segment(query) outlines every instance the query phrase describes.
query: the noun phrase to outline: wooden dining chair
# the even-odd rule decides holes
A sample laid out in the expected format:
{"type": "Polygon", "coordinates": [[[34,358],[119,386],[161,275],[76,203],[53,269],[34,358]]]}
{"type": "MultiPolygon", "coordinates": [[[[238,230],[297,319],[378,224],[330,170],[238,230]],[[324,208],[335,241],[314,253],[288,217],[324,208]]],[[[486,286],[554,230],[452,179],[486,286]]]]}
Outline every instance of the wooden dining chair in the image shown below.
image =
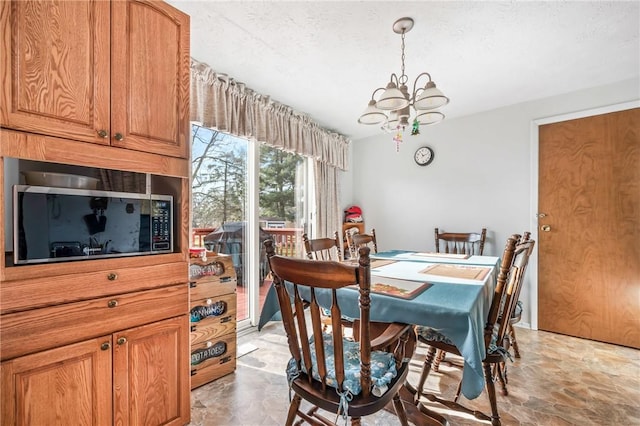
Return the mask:
{"type": "Polygon", "coordinates": [[[333,238],[325,238],[309,239],[307,233],[303,234],[303,240],[307,258],[314,260],[329,260],[342,261],[343,259],[341,244],[339,237],[339,233],[335,232],[333,238]]]}
{"type": "MultiPolygon", "coordinates": [[[[343,261],[341,246],[338,232],[334,232],[334,238],[327,238],[309,239],[307,233],[303,234],[303,241],[307,257],[312,260],[328,260],[343,261]]],[[[331,326],[331,314],[328,309],[321,308],[321,314],[323,326],[323,332],[331,326]]],[[[342,324],[348,327],[352,327],[353,320],[350,318],[342,317],[342,324]]]]}
{"type": "Polygon", "coordinates": [[[503,370],[500,366],[508,355],[508,349],[503,346],[506,340],[508,322],[500,322],[499,318],[510,318],[516,305],[516,296],[519,292],[522,284],[529,258],[533,249],[535,242],[530,239],[523,241],[520,235],[512,235],[507,241],[502,258],[496,285],[485,326],[484,338],[486,351],[483,364],[486,388],[491,408],[491,417],[480,411],[470,409],[458,403],[461,387],[460,383],[453,400],[447,400],[425,391],[424,387],[438,349],[453,354],[460,355],[460,351],[451,340],[437,331],[428,327],[420,326],[416,327],[418,341],[429,345],[423,368],[416,392],[416,402],[422,395],[430,401],[440,403],[451,409],[473,415],[479,420],[490,421],[492,425],[501,425],[500,417],[498,413],[494,379],[499,380],[506,393],[506,384],[503,374],[503,370]]]}
{"type": "Polygon", "coordinates": [[[482,228],[481,232],[472,232],[468,233],[456,232],[440,232],[439,228],[435,227],[435,247],[436,253],[466,254],[471,255],[482,255],[483,253],[486,237],[486,228],[482,228]]]}
{"type": "MultiPolygon", "coordinates": [[[[514,357],[519,358],[521,357],[514,326],[517,323],[521,321],[522,315],[523,310],[522,303],[519,299],[519,290],[515,297],[517,301],[513,312],[508,322],[508,330],[507,337],[509,340],[509,346],[512,346],[514,350],[514,357]]],[[[526,241],[530,239],[530,232],[524,232],[521,238],[521,241],[526,241]]],[[[506,380],[506,368],[505,370],[505,382],[506,380]]]]}
{"type": "Polygon", "coordinates": [[[377,247],[377,243],[375,229],[372,229],[370,233],[356,233],[351,236],[352,249],[355,255],[357,253],[358,249],[365,246],[370,248],[371,252],[376,253],[378,252],[377,247]]]}
{"type": "Polygon", "coordinates": [[[285,424],[292,425],[296,419],[315,425],[332,425],[339,417],[350,418],[352,425],[360,425],[360,418],[379,411],[392,402],[401,424],[408,425],[407,416],[399,392],[405,381],[409,367],[409,362],[415,350],[415,333],[410,325],[396,323],[384,324],[384,333],[372,333],[383,325],[370,322],[370,261],[368,248],[360,248],[358,265],[337,262],[290,258],[276,255],[271,241],[266,241],[265,245],[282,316],[291,356],[287,366],[287,372],[290,388],[294,393],[285,424]],[[340,320],[339,291],[359,291],[360,317],[355,340],[344,338],[340,320]],[[319,305],[321,299],[331,311],[333,321],[330,333],[323,333],[319,305]],[[301,409],[301,403],[303,399],[313,406],[307,410],[301,409]],[[333,413],[331,420],[325,412],[333,413]],[[344,287],[357,286],[352,290],[344,287]]]}
{"type": "Polygon", "coordinates": [[[357,259],[357,252],[355,246],[353,242],[353,235],[357,234],[361,231],[356,227],[351,227],[346,230],[344,234],[344,239],[346,243],[346,248],[344,251],[344,255],[345,259],[357,259]]]}

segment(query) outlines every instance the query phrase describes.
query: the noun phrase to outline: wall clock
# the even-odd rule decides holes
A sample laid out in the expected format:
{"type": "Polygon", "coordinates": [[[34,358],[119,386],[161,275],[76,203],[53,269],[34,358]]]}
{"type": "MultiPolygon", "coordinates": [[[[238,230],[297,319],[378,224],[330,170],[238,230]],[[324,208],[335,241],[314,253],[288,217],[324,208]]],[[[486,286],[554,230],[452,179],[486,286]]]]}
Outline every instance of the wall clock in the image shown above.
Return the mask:
{"type": "Polygon", "coordinates": [[[430,164],[434,158],[434,152],[430,147],[424,146],[417,149],[414,155],[414,159],[417,164],[421,166],[425,166],[430,164]]]}

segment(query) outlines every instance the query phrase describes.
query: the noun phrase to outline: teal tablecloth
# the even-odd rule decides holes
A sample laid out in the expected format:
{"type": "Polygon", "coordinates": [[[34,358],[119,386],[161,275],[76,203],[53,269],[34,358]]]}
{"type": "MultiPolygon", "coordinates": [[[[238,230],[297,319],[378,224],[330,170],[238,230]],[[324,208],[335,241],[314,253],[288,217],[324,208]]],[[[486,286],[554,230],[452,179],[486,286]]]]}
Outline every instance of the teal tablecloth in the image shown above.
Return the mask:
{"type": "MultiPolygon", "coordinates": [[[[433,275],[426,275],[426,280],[415,275],[416,266],[411,267],[406,259],[402,259],[404,266],[400,264],[393,264],[372,269],[372,279],[377,275],[412,280],[427,281],[433,284],[413,299],[404,299],[371,293],[371,321],[394,322],[428,326],[437,330],[451,339],[459,349],[464,359],[462,386],[462,394],[469,399],[474,399],[480,395],[484,387],[484,376],[482,362],[485,354],[484,337],[484,327],[497,277],[498,257],[474,256],[466,260],[436,259],[436,263],[453,263],[467,265],[478,265],[490,267],[491,271],[483,281],[460,280],[456,282],[450,278],[433,275]]],[[[339,293],[339,302],[343,315],[355,318],[359,317],[358,292],[350,289],[341,289],[339,293]]],[[[272,319],[279,319],[279,307],[275,290],[271,288],[266,296],[258,327],[260,329],[272,319]]],[[[330,306],[330,296],[321,292],[317,294],[319,305],[330,306]]],[[[376,258],[390,258],[399,254],[408,252],[394,251],[376,254],[376,258]]],[[[428,266],[431,262],[421,260],[420,268],[428,266]]]]}

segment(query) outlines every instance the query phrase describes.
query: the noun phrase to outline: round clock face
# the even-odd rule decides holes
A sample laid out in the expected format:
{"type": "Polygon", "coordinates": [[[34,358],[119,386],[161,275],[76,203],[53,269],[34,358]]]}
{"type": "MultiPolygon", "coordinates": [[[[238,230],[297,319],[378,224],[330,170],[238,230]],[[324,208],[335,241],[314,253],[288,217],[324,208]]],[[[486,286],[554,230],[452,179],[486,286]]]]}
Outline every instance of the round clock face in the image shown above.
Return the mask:
{"type": "Polygon", "coordinates": [[[428,147],[424,146],[417,149],[414,155],[414,159],[417,164],[421,166],[425,166],[429,164],[433,161],[434,157],[434,153],[432,149],[428,147]]]}

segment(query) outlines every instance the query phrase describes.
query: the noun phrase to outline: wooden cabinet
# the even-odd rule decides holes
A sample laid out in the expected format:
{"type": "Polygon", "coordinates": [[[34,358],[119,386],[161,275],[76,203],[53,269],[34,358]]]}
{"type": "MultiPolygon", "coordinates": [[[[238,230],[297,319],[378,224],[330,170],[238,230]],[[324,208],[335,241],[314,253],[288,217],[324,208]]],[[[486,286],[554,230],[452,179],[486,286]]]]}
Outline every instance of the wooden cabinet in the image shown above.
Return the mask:
{"type": "Polygon", "coordinates": [[[64,424],[69,425],[112,425],[112,368],[111,335],[97,338],[21,357],[0,364],[1,380],[1,404],[2,424],[8,426],[27,424],[38,425],[64,424]]]}
{"type": "Polygon", "coordinates": [[[170,425],[181,426],[190,422],[190,398],[188,368],[188,351],[178,349],[188,347],[188,314],[182,316],[115,333],[113,337],[113,379],[114,413],[113,424],[121,425],[170,425]]]}
{"type": "Polygon", "coordinates": [[[188,98],[189,94],[189,17],[163,2],[146,0],[82,1],[34,1],[0,1],[0,223],[0,385],[0,424],[131,425],[184,425],[190,423],[189,338],[189,264],[188,260],[190,199],[188,98]],[[173,249],[171,253],[50,263],[17,265],[13,264],[11,184],[19,184],[19,173],[33,167],[43,171],[84,174],[95,177],[113,172],[145,173],[147,193],[173,196],[173,249]]]}
{"type": "Polygon", "coordinates": [[[67,2],[14,0],[0,2],[0,27],[3,31],[0,49],[0,62],[2,69],[0,119],[2,127],[176,157],[188,158],[189,148],[189,17],[166,3],[148,0],[106,1],[79,1],[67,2]]]}
{"type": "Polygon", "coordinates": [[[187,316],[178,317],[65,346],[16,358],[1,364],[2,376],[2,425],[22,425],[27,418],[27,424],[108,425],[114,424],[163,425],[183,425],[189,421],[189,398],[178,394],[188,392],[188,386],[181,382],[189,379],[186,370],[186,352],[165,349],[187,344],[188,338],[186,330],[187,316]]]}
{"type": "Polygon", "coordinates": [[[191,374],[191,389],[195,388],[234,371],[236,367],[236,293],[237,279],[231,256],[209,252],[205,259],[199,258],[192,258],[190,264],[190,310],[191,374]]]}

